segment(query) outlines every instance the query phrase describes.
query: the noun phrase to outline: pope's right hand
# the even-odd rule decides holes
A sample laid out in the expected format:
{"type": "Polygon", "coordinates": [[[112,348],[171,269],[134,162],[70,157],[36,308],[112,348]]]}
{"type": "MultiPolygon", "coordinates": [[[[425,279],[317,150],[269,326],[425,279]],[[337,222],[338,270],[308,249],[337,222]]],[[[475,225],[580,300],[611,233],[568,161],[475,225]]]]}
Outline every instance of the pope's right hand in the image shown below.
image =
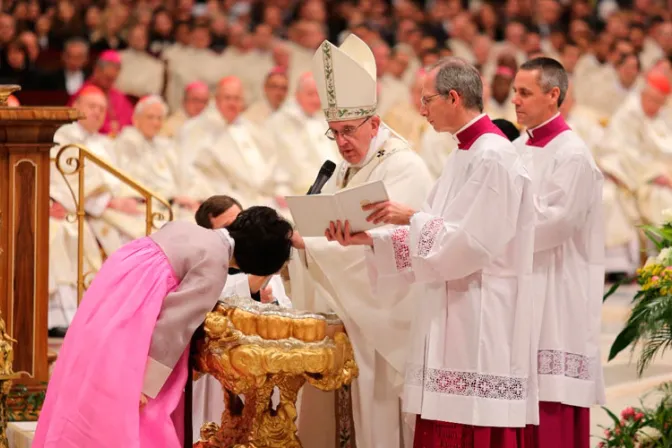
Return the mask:
{"type": "Polygon", "coordinates": [[[294,229],[291,238],[292,246],[297,249],[305,249],[305,243],[302,237],[296,229],[294,229]]]}

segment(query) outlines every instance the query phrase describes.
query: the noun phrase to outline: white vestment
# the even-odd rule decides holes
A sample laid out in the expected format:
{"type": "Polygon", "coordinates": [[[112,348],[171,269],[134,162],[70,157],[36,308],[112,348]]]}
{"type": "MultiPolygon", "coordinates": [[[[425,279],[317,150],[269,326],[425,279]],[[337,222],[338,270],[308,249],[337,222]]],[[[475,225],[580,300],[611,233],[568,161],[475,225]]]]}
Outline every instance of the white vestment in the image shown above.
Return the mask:
{"type": "Polygon", "coordinates": [[[406,412],[418,414],[424,419],[487,427],[519,427],[538,423],[537,391],[535,387],[536,359],[533,355],[532,294],[530,287],[534,238],[534,211],[531,183],[522,159],[513,146],[483,113],[466,125],[456,136],[460,141],[460,149],[451,154],[440,178],[433,188],[424,207],[411,218],[410,225],[370,232],[374,240],[373,251],[367,248],[369,273],[378,291],[392,291],[402,283],[415,282],[426,284],[414,302],[421,304],[412,330],[410,356],[406,371],[403,405],[406,412]]]}
{"type": "Polygon", "coordinates": [[[123,129],[114,142],[114,152],[117,160],[126,173],[149,189],[168,200],[178,194],[176,187],[177,156],[175,146],[172,140],[165,137],[157,136],[150,140],[143,136],[141,132],[133,126],[128,126],[123,129]]]}
{"type": "Polygon", "coordinates": [[[193,81],[201,81],[205,83],[213,90],[221,78],[228,74],[228,68],[224,64],[221,56],[209,49],[201,49],[190,47],[185,47],[179,44],[175,44],[163,52],[162,56],[167,62],[168,79],[165,94],[167,103],[172,111],[177,110],[182,105],[186,86],[193,81]]]}
{"type": "MultiPolygon", "coordinates": [[[[161,198],[167,201],[184,194],[179,188],[178,181],[181,171],[178,161],[178,154],[174,140],[161,136],[157,136],[150,140],[143,136],[139,130],[132,126],[125,127],[114,141],[115,151],[115,156],[126,173],[135,181],[161,198]]],[[[194,217],[194,211],[173,204],[172,209],[174,214],[173,219],[193,221],[194,217]]],[[[168,211],[161,202],[154,200],[152,206],[152,212],[161,214],[164,220],[156,218],[154,224],[156,228],[162,227],[163,221],[168,219],[168,211]]],[[[144,199],[136,190],[124,184],[119,192],[120,196],[140,198],[144,199]]],[[[143,213],[137,219],[143,223],[136,237],[143,237],[146,231],[146,217],[143,213]]]]}
{"type": "Polygon", "coordinates": [[[139,98],[148,95],[161,95],[164,83],[164,76],[165,66],[164,62],[143,51],[138,51],[130,48],[119,52],[121,59],[121,70],[115,84],[118,89],[125,93],[139,98]]]}
{"type": "MultiPolygon", "coordinates": [[[[178,188],[181,192],[197,199],[204,200],[211,196],[212,187],[194,180],[198,180],[194,165],[196,159],[201,150],[206,151],[213,146],[216,140],[227,131],[228,124],[215,107],[207,107],[201,114],[186,121],[176,136],[177,154],[176,158],[181,169],[177,178],[178,188]]],[[[221,179],[217,186],[218,194],[232,194],[231,187],[226,179],[221,179]]]]}
{"type": "MultiPolygon", "coordinates": [[[[633,272],[639,265],[639,243],[635,226],[632,221],[632,216],[637,213],[633,197],[626,192],[610,177],[606,177],[603,181],[603,194],[602,198],[605,232],[605,267],[607,272],[633,272]],[[629,214],[626,210],[632,210],[629,214]]],[[[568,124],[588,146],[599,167],[601,162],[600,153],[600,146],[605,136],[605,130],[596,114],[585,106],[575,105],[571,110],[567,119],[568,124]]]]}
{"type": "MultiPolygon", "coordinates": [[[[85,189],[92,192],[87,198],[85,205],[89,223],[104,252],[108,256],[126,242],[130,238],[134,238],[139,232],[138,228],[139,224],[129,215],[107,207],[111,199],[117,197],[122,187],[121,181],[112,174],[99,167],[89,160],[85,162],[85,189]],[[95,187],[97,190],[88,190],[95,187]]],[[[107,137],[101,134],[89,134],[78,122],[59,127],[54,136],[54,140],[58,145],[79,144],[87,149],[94,155],[113,166],[118,168],[112,149],[112,141],[107,137]]],[[[74,191],[77,191],[78,180],[77,175],[69,175],[68,180],[74,191]]],[[[66,150],[68,154],[77,157],[78,151],[74,148],[66,150]]],[[[71,201],[71,196],[69,199],[63,198],[54,198],[68,209],[68,205],[62,203],[61,200],[71,201]]],[[[145,229],[141,224],[139,229],[145,229]]],[[[67,156],[61,159],[67,160],[67,156]]]]}
{"type": "Polygon", "coordinates": [[[605,138],[600,147],[599,163],[604,170],[619,179],[636,197],[638,215],[632,218],[636,223],[640,218],[649,223],[660,225],[663,221],[662,211],[672,206],[672,188],[655,184],[654,180],[660,176],[672,177],[672,131],[660,114],[653,118],[646,116],[641,105],[641,97],[639,93],[633,93],[623,104],[612,117],[605,133],[605,138]]]}
{"type": "Polygon", "coordinates": [[[515,143],[525,158],[532,180],[536,216],[534,258],[535,322],[539,342],[537,351],[540,400],[587,408],[605,402],[604,387],[600,349],[602,298],[604,290],[604,228],[602,208],[602,174],[595,163],[589,149],[576,133],[572,131],[558,113],[552,119],[518,138],[515,143]]]}
{"type": "Polygon", "coordinates": [[[265,125],[266,121],[272,116],[274,112],[270,105],[268,101],[264,98],[257,101],[253,103],[248,107],[247,107],[242,116],[255,124],[259,126],[265,125]]]}
{"type": "MultiPolygon", "coordinates": [[[[416,306],[410,301],[416,296],[407,285],[380,295],[370,289],[365,263],[365,250],[361,247],[343,247],[324,238],[305,238],[306,248],[305,257],[295,257],[290,262],[290,276],[293,302],[297,308],[319,311],[334,310],[343,322],[353,346],[360,373],[352,388],[353,414],[358,448],[395,448],[400,446],[400,398],[410,325],[416,306]],[[306,267],[315,291],[314,303],[301,294],[305,274],[301,272],[306,267]]],[[[330,192],[376,180],[384,181],[390,199],[419,209],[431,186],[431,178],[422,161],[403,139],[381,124],[377,136],[372,142],[366,158],[358,167],[343,161],[323,191],[330,192]]],[[[327,394],[319,391],[320,397],[310,396],[309,388],[304,388],[299,425],[299,431],[306,447],[326,447],[318,444],[319,436],[334,441],[333,434],[325,435],[326,428],[319,426],[333,414],[333,407],[318,412],[316,401],[328,400],[327,394]]]]}
{"type": "Polygon", "coordinates": [[[383,74],[378,80],[380,88],[380,94],[378,98],[377,111],[381,116],[383,116],[398,103],[407,103],[410,101],[409,96],[410,96],[408,87],[400,80],[389,74],[383,74]]]}
{"type": "MultiPolygon", "coordinates": [[[[213,422],[220,424],[222,415],[224,411],[224,394],[220,382],[210,375],[206,374],[193,383],[192,413],[193,431],[193,442],[196,443],[200,437],[200,428],[204,423],[213,422]]],[[[240,274],[228,275],[226,283],[221,295],[222,299],[235,296],[252,300],[247,274],[240,274]]],[[[273,290],[273,296],[277,299],[279,306],[286,308],[292,308],[292,303],[285,292],[282,278],[278,275],[272,276],[268,285],[273,290]]],[[[274,406],[278,403],[278,396],[274,396],[274,406]]]]}
{"type": "Polygon", "coordinates": [[[183,108],[180,108],[177,110],[166,119],[163,125],[159,134],[166,137],[171,138],[175,138],[181,129],[184,124],[189,118],[186,112],[183,108]]]}
{"type": "MultiPolygon", "coordinates": [[[[198,184],[195,194],[191,193],[188,196],[205,198],[217,194],[229,194],[245,204],[251,205],[272,205],[274,197],[278,194],[279,172],[277,168],[278,157],[273,140],[259,127],[239,116],[234,122],[227,124],[223,131],[216,136],[211,145],[199,147],[194,153],[193,165],[196,183],[198,184]]],[[[182,147],[182,151],[190,149],[182,147]]]]}
{"type": "Polygon", "coordinates": [[[272,132],[277,150],[278,168],[282,177],[280,181],[283,187],[281,192],[286,195],[304,195],[311,186],[320,168],[325,160],[336,160],[339,155],[337,146],[334,141],[327,138],[325,134],[328,129],[328,125],[321,110],[312,117],[306,115],[295,100],[289,100],[267,121],[267,129],[272,132]]]}

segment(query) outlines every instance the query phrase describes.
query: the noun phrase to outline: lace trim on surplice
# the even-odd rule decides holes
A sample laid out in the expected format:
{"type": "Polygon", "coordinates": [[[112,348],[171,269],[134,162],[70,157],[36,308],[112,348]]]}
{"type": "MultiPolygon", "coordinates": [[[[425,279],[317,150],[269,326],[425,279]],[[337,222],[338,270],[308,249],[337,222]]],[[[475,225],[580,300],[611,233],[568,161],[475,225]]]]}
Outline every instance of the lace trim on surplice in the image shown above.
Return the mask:
{"type": "Polygon", "coordinates": [[[538,350],[538,373],[542,375],[563,376],[576,379],[585,380],[593,380],[593,367],[594,359],[583,355],[566,352],[558,350],[538,350]]]}
{"type": "Polygon", "coordinates": [[[408,227],[399,227],[393,231],[391,237],[393,248],[396,267],[397,271],[402,271],[409,268],[411,264],[409,245],[408,239],[409,229],[408,227]]]}
{"type": "Polygon", "coordinates": [[[496,375],[428,368],[410,365],[406,367],[406,385],[419,386],[426,392],[430,392],[450,395],[469,396],[492,399],[511,400],[515,401],[527,399],[527,378],[496,375]]]}

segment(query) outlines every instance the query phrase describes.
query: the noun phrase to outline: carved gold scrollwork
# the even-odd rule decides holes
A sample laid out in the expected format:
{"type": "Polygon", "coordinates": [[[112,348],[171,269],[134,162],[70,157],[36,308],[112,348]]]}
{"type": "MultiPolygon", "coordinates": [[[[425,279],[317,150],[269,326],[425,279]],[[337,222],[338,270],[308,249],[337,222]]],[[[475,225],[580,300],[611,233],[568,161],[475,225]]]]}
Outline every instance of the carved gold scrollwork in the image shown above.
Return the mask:
{"type": "Polygon", "coordinates": [[[220,425],[205,423],[201,429],[201,439],[193,446],[200,448],[236,447],[241,448],[302,448],[295,425],[297,396],[301,387],[307,382],[321,390],[332,391],[350,383],[359,375],[352,347],[340,321],[333,316],[283,309],[273,305],[266,305],[235,297],[224,300],[215,310],[207,315],[204,326],[205,338],[197,342],[196,367],[200,372],[210,374],[220,382],[225,392],[225,409],[220,425]],[[277,387],[280,396],[277,408],[271,407],[271,396],[277,387]],[[239,398],[244,395],[244,402],[239,398]]]}
{"type": "Polygon", "coordinates": [[[69,144],[60,147],[54,159],[56,169],[64,179],[75,205],[75,211],[69,211],[65,219],[72,223],[78,222],[78,276],[77,280],[78,300],[80,302],[84,292],[88,287],[95,272],[84,272],[84,221],[86,217],[85,204],[80,198],[86,197],[85,182],[86,160],[118,179],[139,194],[144,200],[146,205],[145,216],[145,234],[148,235],[160,227],[161,222],[173,221],[173,212],[169,202],[131,178],[122,171],[116,168],[81,145],[75,144],[69,144]],[[68,177],[76,175],[78,180],[77,193],[73,190],[68,177]],[[166,211],[153,211],[154,202],[161,204],[166,211]],[[72,155],[72,149],[76,150],[76,156],[72,155]]]}

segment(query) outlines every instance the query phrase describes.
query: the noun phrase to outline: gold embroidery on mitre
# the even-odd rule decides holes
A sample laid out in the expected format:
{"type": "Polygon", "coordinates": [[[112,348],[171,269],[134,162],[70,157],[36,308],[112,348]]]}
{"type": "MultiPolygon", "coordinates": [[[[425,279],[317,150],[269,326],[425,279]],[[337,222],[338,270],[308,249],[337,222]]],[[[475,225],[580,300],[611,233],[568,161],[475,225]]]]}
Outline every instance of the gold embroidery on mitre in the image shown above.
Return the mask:
{"type": "Polygon", "coordinates": [[[323,109],[327,121],[355,119],[368,117],[375,115],[377,103],[370,106],[341,108],[338,107],[337,100],[332,53],[331,49],[331,45],[325,42],[322,47],[325,84],[325,88],[327,96],[327,108],[323,109]]]}

